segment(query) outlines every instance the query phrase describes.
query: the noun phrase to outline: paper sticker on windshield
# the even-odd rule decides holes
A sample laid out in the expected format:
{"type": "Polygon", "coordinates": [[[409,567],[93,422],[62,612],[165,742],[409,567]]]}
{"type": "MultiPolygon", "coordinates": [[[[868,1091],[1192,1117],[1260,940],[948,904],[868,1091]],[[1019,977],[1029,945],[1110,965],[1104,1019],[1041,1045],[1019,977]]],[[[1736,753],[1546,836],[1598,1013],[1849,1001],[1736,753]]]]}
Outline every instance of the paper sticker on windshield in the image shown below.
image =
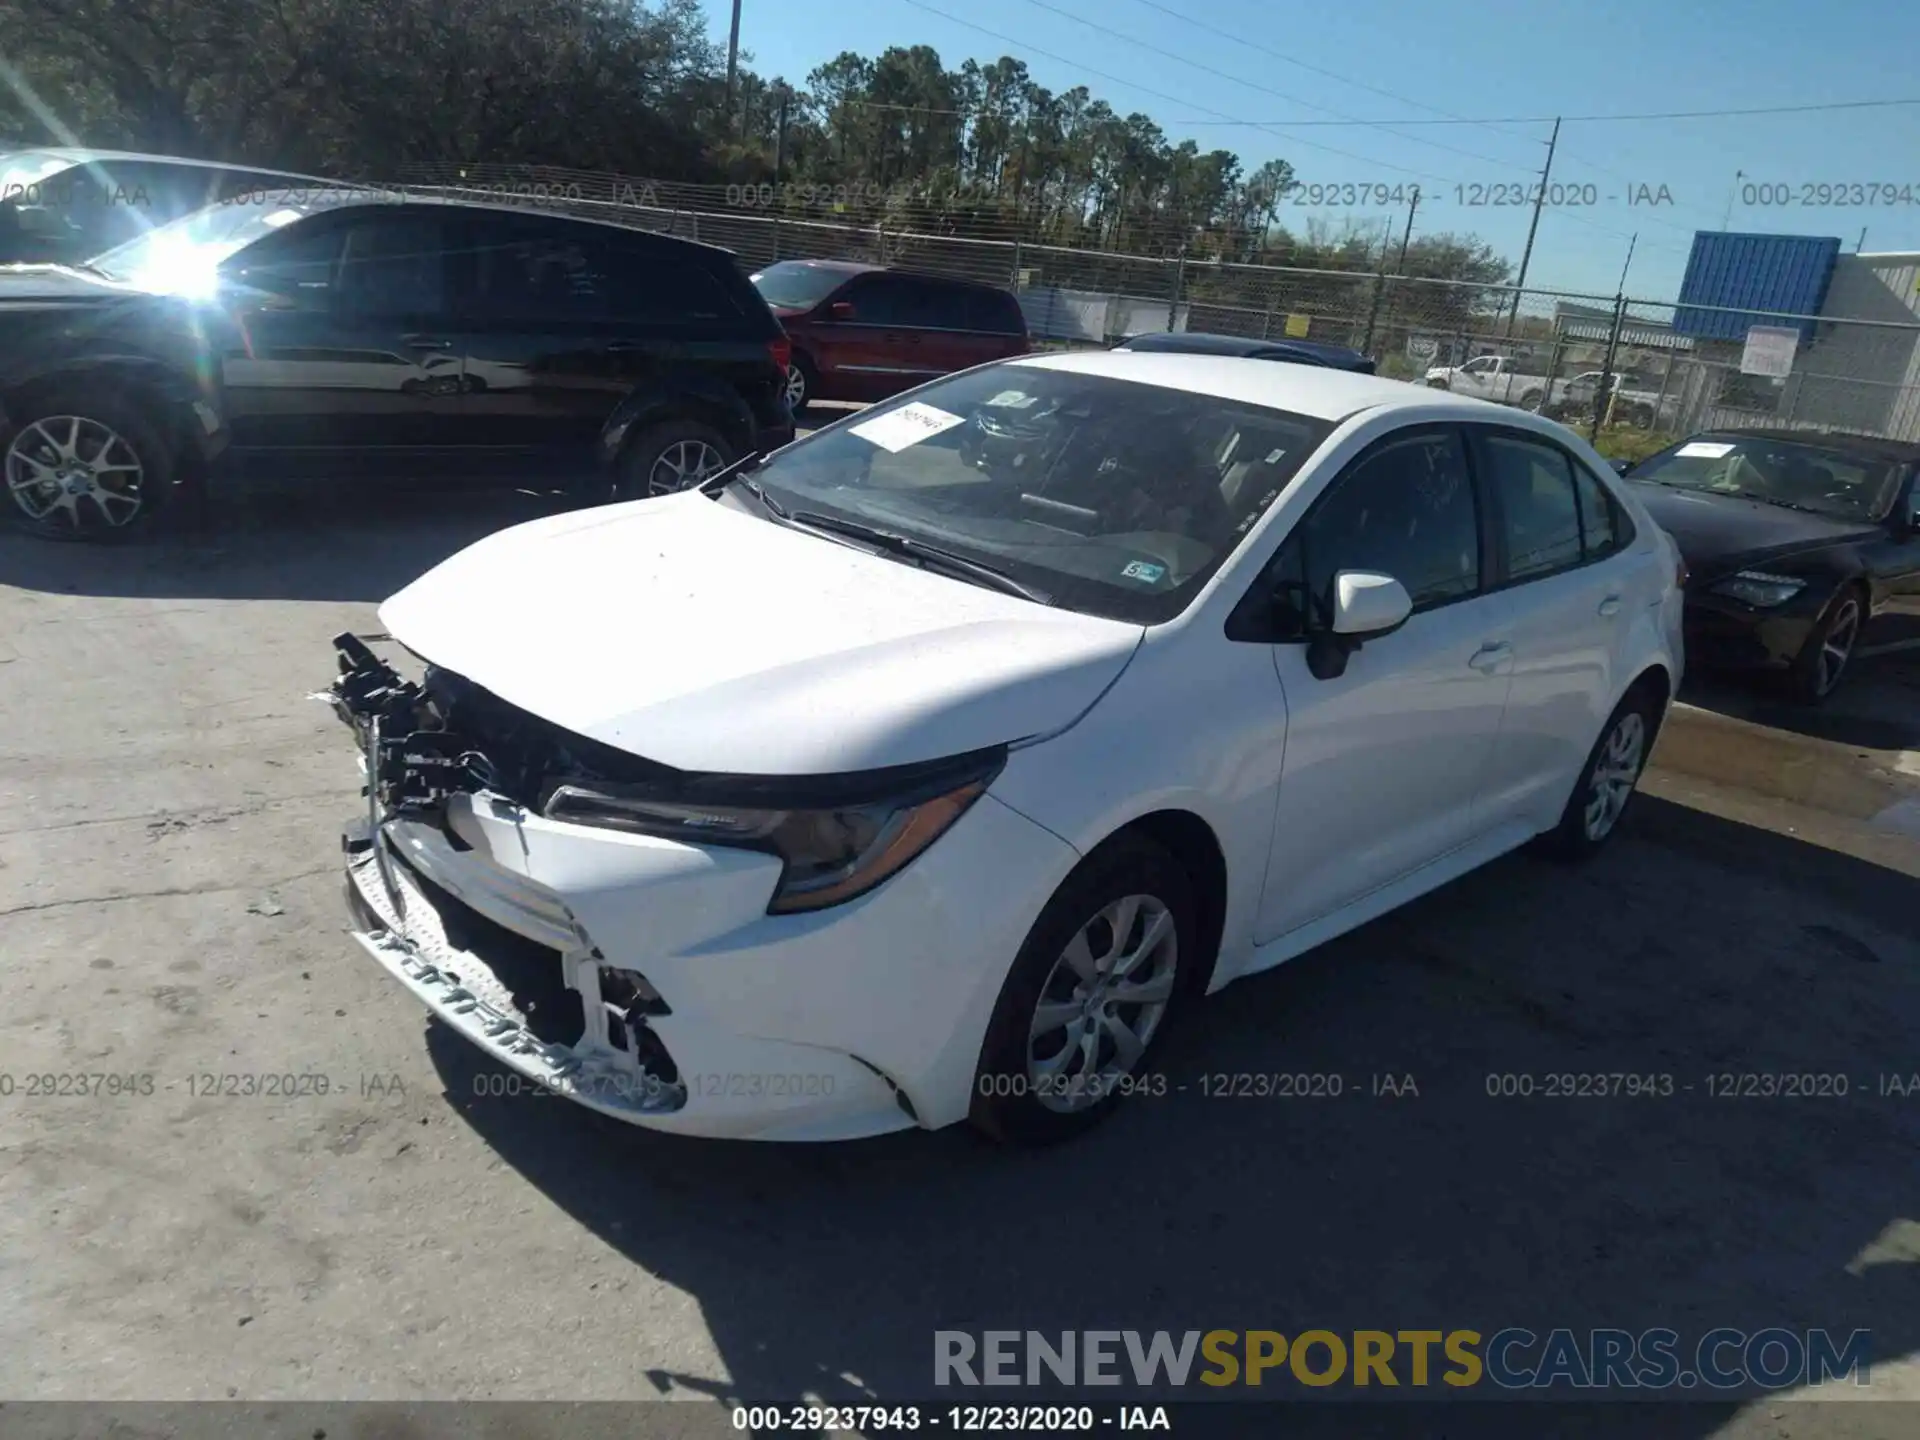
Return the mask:
{"type": "Polygon", "coordinates": [[[1015,390],[1006,390],[995,395],[985,402],[989,406],[1004,408],[1024,409],[1033,406],[1039,397],[1015,390]]]}
{"type": "Polygon", "coordinates": [[[1721,458],[1734,451],[1734,444],[1710,442],[1690,442],[1680,447],[1675,453],[1676,458],[1721,458]]]}
{"type": "Polygon", "coordinates": [[[920,402],[914,402],[849,428],[851,432],[890,452],[897,453],[963,423],[962,417],[920,402]]]}
{"type": "Polygon", "coordinates": [[[1134,561],[1126,565],[1122,572],[1122,577],[1148,584],[1157,583],[1166,573],[1166,566],[1140,561],[1134,561]]]}

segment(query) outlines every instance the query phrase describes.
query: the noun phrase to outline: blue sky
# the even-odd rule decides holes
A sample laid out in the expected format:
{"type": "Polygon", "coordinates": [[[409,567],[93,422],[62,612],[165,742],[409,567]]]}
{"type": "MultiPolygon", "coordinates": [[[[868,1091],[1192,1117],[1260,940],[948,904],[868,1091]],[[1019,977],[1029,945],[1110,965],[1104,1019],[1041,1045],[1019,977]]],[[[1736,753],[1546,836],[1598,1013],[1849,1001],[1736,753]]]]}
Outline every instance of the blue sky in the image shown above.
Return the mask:
{"type": "MultiPolygon", "coordinates": [[[[1347,0],[917,0],[743,0],[742,45],[759,73],[802,83],[808,70],[846,49],[872,56],[890,45],[931,44],[949,67],[1011,53],[1056,92],[1082,83],[1121,112],[1146,112],[1173,138],[1236,151],[1249,170],[1270,157],[1289,159],[1303,185],[1421,186],[1415,233],[1475,233],[1518,261],[1531,210],[1485,201],[1538,178],[1550,125],[1394,125],[1447,118],[1584,116],[1817,104],[1920,96],[1920,5],[1908,0],[1347,0]],[[1387,125],[1288,124],[1358,119],[1387,125]]],[[[1823,113],[1607,123],[1569,119],[1563,126],[1552,178],[1593,202],[1545,210],[1528,283],[1611,295],[1618,285],[1630,235],[1639,234],[1625,288],[1631,297],[1672,298],[1696,229],[1839,236],[1851,252],[1865,227],[1867,251],[1920,249],[1920,105],[1823,113]],[[1894,204],[1802,206],[1801,186],[1875,183],[1909,192],[1894,204]],[[1744,184],[1781,186],[1791,205],[1741,204],[1744,184]],[[1672,203],[1629,204],[1664,187],[1672,203]]],[[[1384,223],[1404,206],[1290,206],[1282,218],[1299,229],[1308,215],[1384,223]]],[[[726,0],[707,0],[712,29],[724,44],[730,14],[726,0]]]]}

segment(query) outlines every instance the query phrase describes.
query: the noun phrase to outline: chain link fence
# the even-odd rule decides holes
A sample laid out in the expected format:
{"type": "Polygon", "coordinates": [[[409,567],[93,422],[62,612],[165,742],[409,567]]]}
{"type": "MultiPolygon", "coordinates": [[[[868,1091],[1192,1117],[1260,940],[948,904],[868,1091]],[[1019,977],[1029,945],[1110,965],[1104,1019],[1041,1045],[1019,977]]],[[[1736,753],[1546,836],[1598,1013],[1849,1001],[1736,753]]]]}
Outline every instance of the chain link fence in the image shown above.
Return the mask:
{"type": "Polygon", "coordinates": [[[1133,254],[941,233],[941,216],[922,206],[892,224],[882,205],[871,222],[851,223],[831,188],[690,186],[548,167],[415,166],[395,183],[408,190],[521,203],[695,239],[731,250],[749,271],[783,259],[842,259],[994,284],[1017,294],[1036,342],[1058,346],[1104,346],[1145,331],[1178,330],[1338,344],[1376,357],[1380,374],[1547,413],[1596,438],[1606,430],[1614,449],[1645,453],[1681,435],[1712,428],[1767,427],[1845,431],[1920,442],[1920,317],[1877,320],[1735,312],[1599,295],[1429,279],[1372,270],[1309,269],[1227,263],[1180,254],[1133,254]],[[1711,338],[1757,325],[1798,328],[1802,333],[1790,373],[1779,378],[1742,372],[1744,340],[1711,338]]]}

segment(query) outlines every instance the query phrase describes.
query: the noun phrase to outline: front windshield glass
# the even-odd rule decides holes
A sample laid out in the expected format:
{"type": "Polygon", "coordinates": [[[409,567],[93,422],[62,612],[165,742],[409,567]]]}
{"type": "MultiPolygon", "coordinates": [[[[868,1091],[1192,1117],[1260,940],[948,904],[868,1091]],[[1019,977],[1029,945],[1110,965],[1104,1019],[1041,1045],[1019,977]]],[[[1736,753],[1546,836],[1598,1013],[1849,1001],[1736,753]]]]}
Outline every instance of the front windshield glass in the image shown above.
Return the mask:
{"type": "Polygon", "coordinates": [[[1633,467],[1633,478],[1676,488],[1742,497],[1803,509],[1847,520],[1877,520],[1890,504],[1900,473],[1894,463],[1809,444],[1751,437],[1699,437],[1633,467]]]}
{"type": "Polygon", "coordinates": [[[310,206],[277,203],[269,194],[265,203],[226,203],[217,203],[150,230],[91,259],[92,267],[128,284],[157,293],[204,297],[215,289],[219,264],[242,248],[307,214],[310,206]]]}
{"type": "Polygon", "coordinates": [[[1013,363],[960,374],[824,431],[777,455],[752,477],[790,512],[814,511],[937,545],[999,569],[1065,608],[1140,623],[1161,623],[1181,613],[1332,429],[1328,421],[1170,388],[1013,363]]]}
{"type": "Polygon", "coordinates": [[[844,270],[816,266],[798,262],[779,262],[751,276],[751,280],[768,304],[784,308],[807,309],[816,305],[850,277],[844,270]]]}

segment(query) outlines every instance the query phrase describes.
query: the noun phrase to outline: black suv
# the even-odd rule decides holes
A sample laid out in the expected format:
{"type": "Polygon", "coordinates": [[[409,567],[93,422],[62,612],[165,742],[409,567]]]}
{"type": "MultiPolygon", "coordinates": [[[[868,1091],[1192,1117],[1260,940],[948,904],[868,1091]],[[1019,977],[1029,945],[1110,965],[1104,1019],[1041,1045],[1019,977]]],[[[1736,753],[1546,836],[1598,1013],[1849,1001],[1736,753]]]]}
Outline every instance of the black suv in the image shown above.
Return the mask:
{"type": "Polygon", "coordinates": [[[46,533],[101,537],[125,533],[219,465],[283,476],[447,473],[470,477],[588,477],[597,498],[635,497],[688,486],[746,453],[776,449],[794,436],[784,390],[789,348],[779,323],[725,250],[646,232],[518,208],[339,190],[264,192],[202,210],[76,267],[0,270],[0,455],[12,517],[46,533]]]}

